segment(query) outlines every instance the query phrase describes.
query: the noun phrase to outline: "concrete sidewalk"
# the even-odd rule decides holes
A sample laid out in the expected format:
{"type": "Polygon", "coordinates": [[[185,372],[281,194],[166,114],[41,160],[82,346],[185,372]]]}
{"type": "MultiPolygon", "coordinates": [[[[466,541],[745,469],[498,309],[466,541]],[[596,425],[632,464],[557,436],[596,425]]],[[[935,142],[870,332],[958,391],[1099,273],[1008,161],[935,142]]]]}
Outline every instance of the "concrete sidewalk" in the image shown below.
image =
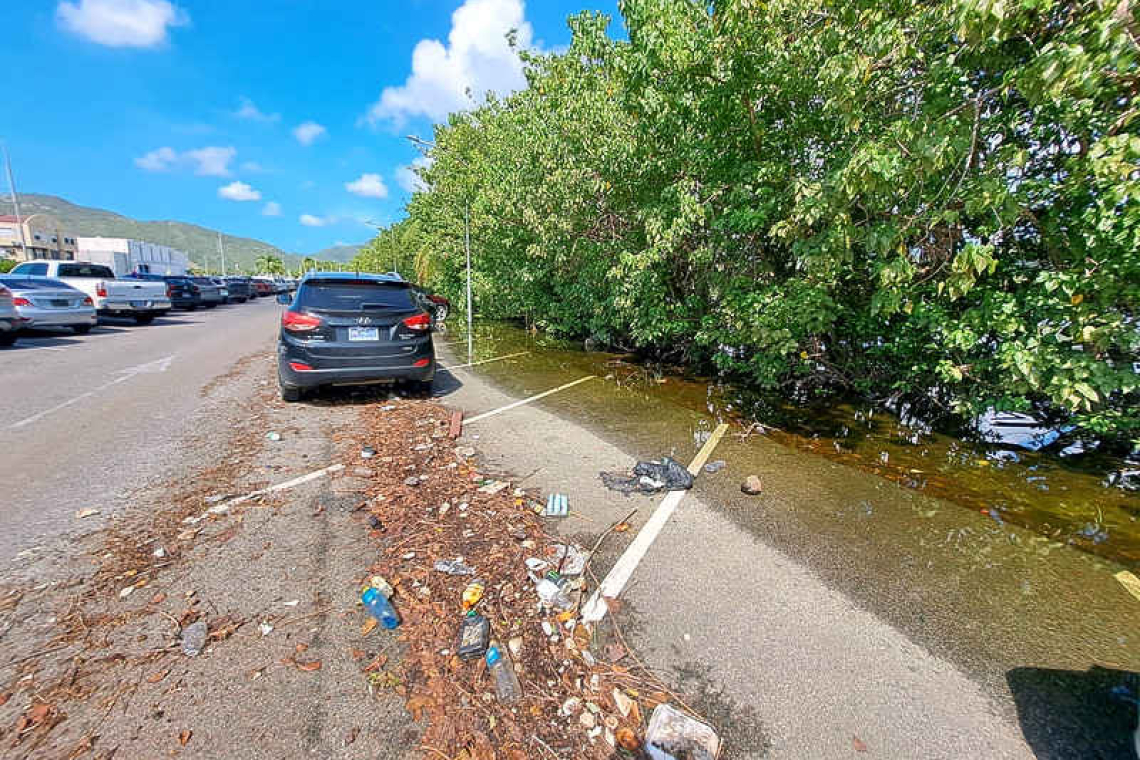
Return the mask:
{"type": "MultiPolygon", "coordinates": [[[[803,758],[847,758],[859,753],[898,758],[1033,758],[1017,724],[1002,716],[982,688],[948,662],[938,658],[856,604],[789,557],[759,541],[725,517],[699,479],[630,579],[616,620],[638,655],[684,693],[697,697],[693,706],[715,723],[727,743],[728,757],[803,758]]],[[[624,497],[603,488],[597,472],[628,468],[637,456],[563,416],[548,411],[544,399],[465,426],[464,440],[480,451],[482,471],[514,473],[526,487],[569,494],[573,516],[557,524],[560,531],[587,547],[611,523],[638,507],[631,531],[607,537],[595,570],[601,578],[660,502],[660,497],[624,497]]],[[[518,400],[486,382],[476,368],[453,370],[438,383],[444,402],[473,416],[518,400]]],[[[569,404],[578,387],[559,393],[560,404],[569,404]]],[[[851,469],[846,477],[858,480],[873,477],[851,469]]],[[[442,350],[443,364],[463,363],[442,350]]]]}

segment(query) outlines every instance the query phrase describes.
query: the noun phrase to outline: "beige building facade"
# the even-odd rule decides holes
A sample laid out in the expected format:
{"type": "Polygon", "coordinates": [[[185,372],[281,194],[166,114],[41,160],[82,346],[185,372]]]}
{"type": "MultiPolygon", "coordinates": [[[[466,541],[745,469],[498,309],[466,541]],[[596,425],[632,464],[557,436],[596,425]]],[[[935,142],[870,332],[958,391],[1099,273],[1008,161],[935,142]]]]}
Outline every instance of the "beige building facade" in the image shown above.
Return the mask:
{"type": "Polygon", "coordinates": [[[20,217],[10,215],[0,215],[0,257],[23,261],[35,259],[68,260],[75,260],[77,256],[77,237],[70,231],[65,229],[57,218],[48,214],[37,213],[20,217]],[[22,226],[24,237],[20,237],[22,226]],[[23,248],[26,239],[27,249],[23,248]]]}

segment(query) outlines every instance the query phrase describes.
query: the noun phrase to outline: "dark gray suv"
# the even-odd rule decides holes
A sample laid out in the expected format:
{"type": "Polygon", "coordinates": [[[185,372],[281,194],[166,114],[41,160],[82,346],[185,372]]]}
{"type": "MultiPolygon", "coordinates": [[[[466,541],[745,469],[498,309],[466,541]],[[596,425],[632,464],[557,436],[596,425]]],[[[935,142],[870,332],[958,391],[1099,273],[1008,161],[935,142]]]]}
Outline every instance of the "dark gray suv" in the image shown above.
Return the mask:
{"type": "Polygon", "coordinates": [[[396,276],[326,272],[310,274],[303,279],[292,298],[287,294],[278,295],[278,301],[289,306],[282,314],[278,352],[279,379],[282,398],[287,401],[299,401],[305,391],[325,386],[385,383],[401,380],[413,382],[424,388],[430,388],[436,367],[431,331],[432,321],[407,282],[396,276]]]}

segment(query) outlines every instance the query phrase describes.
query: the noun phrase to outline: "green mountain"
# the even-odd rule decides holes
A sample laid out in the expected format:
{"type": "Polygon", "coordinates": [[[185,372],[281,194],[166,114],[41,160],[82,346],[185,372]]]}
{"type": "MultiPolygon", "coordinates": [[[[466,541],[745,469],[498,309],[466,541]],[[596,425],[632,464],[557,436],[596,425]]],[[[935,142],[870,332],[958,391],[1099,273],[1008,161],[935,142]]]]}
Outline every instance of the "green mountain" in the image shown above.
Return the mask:
{"type": "MultiPolygon", "coordinates": [[[[219,231],[192,224],[175,221],[140,221],[105,210],[76,205],[58,197],[43,194],[21,193],[19,199],[21,214],[48,213],[59,219],[67,229],[77,236],[99,236],[132,238],[169,246],[185,252],[195,264],[215,270],[219,267],[217,240],[219,231]]],[[[255,260],[261,255],[280,256],[288,269],[298,269],[303,256],[286,252],[260,240],[238,237],[222,233],[228,268],[238,266],[244,271],[253,272],[255,260]]],[[[313,255],[318,260],[349,261],[360,246],[335,246],[313,255]]],[[[10,201],[5,195],[0,201],[0,214],[14,214],[10,201]]]]}
{"type": "Polygon", "coordinates": [[[312,258],[325,261],[347,262],[351,261],[364,246],[364,244],[344,244],[333,246],[322,250],[314,254],[310,254],[312,258]]]}

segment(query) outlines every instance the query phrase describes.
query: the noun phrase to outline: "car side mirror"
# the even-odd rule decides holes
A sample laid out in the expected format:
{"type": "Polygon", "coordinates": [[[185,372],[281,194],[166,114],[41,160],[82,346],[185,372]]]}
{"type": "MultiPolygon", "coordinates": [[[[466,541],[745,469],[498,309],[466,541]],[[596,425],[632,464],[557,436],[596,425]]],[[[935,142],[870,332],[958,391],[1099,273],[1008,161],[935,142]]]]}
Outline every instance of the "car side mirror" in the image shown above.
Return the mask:
{"type": "Polygon", "coordinates": [[[281,293],[276,296],[276,301],[280,304],[285,305],[289,305],[292,301],[292,296],[288,293],[281,293]]]}

